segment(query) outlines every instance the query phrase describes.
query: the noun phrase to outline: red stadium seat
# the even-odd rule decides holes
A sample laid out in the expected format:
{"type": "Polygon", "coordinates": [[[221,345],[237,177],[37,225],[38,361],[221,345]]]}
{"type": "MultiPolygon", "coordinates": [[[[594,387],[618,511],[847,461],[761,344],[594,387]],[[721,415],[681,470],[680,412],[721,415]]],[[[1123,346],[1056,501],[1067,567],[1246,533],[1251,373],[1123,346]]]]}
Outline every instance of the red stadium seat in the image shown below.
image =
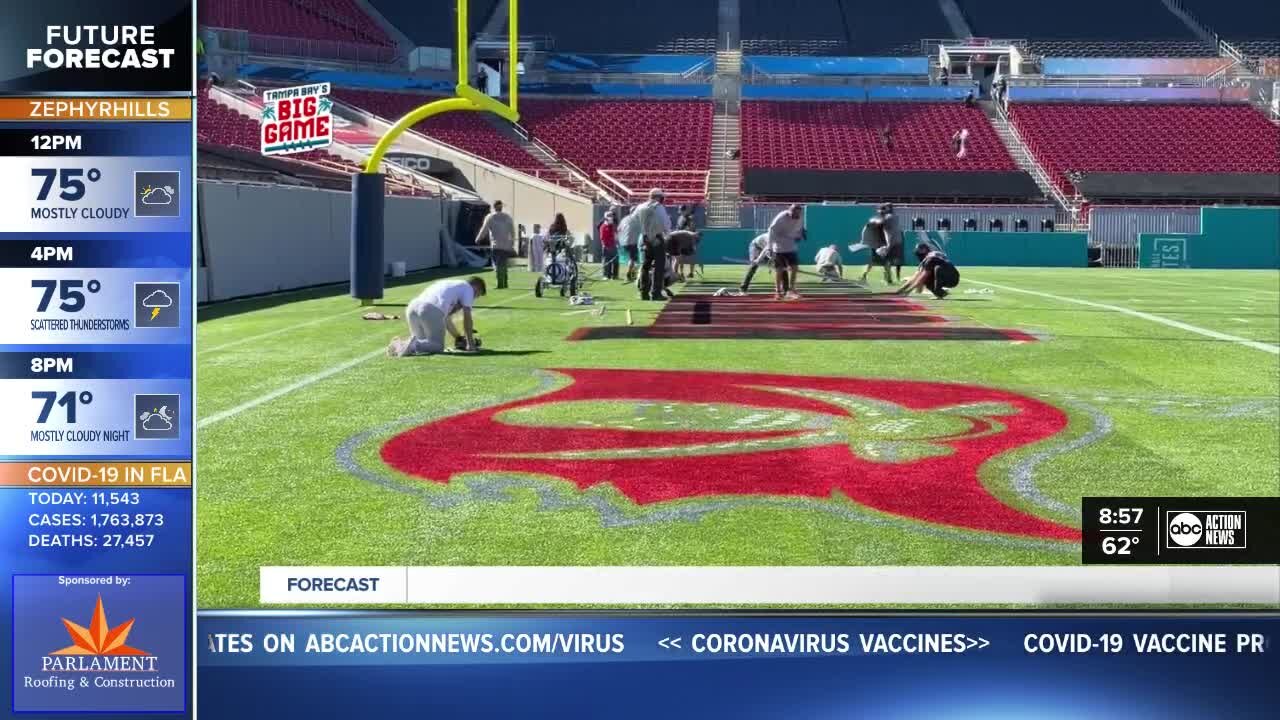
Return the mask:
{"type": "Polygon", "coordinates": [[[1086,172],[1211,173],[1280,173],[1280,129],[1248,105],[1151,105],[1027,103],[1011,105],[1011,119],[1031,151],[1059,189],[1070,196],[1076,193],[1067,173],[1086,172]]]}
{"type": "MultiPolygon", "coordinates": [[[[601,169],[639,193],[653,186],[664,187],[673,198],[693,200],[705,197],[705,174],[709,167],[713,108],[709,101],[562,100],[523,98],[520,105],[521,123],[535,138],[600,182],[601,169]]],[[[492,126],[489,120],[476,113],[456,112],[433,117],[415,126],[414,130],[491,161],[572,188],[572,182],[547,170],[541,162],[492,126]]],[[[416,94],[335,88],[333,94],[341,101],[388,119],[398,118],[434,97],[416,94]]]]}
{"type": "Polygon", "coordinates": [[[366,15],[355,0],[309,0],[302,2],[291,0],[219,0],[197,4],[199,24],[212,27],[246,30],[256,35],[295,38],[305,42],[295,46],[272,41],[264,37],[250,38],[250,50],[272,54],[297,55],[390,63],[396,56],[396,43],[379,25],[366,15]]]}
{"type": "Polygon", "coordinates": [[[713,111],[712,102],[696,100],[562,100],[525,98],[520,101],[521,123],[537,139],[550,147],[563,158],[599,178],[599,170],[607,171],[636,192],[646,192],[652,186],[661,187],[674,197],[700,199],[705,191],[705,172],[709,169],[713,111]],[[626,171],[681,171],[673,174],[625,172],[626,171]]]}
{"type": "Polygon", "coordinates": [[[746,101],[742,110],[742,156],[744,168],[908,171],[1017,171],[1017,167],[982,111],[959,103],[746,101]],[[953,133],[962,128],[970,130],[966,158],[956,158],[950,142],[953,133]],[[879,133],[887,125],[892,128],[893,150],[883,148],[879,133]]]}

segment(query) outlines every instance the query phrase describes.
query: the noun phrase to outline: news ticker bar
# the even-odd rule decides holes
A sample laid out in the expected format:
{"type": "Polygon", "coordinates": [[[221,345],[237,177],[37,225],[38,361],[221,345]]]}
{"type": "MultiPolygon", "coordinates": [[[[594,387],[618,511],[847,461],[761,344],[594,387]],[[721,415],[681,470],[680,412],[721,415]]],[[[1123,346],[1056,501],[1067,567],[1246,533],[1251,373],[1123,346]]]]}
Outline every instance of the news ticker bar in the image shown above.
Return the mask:
{"type": "Polygon", "coordinates": [[[1173,615],[932,613],[785,615],[637,613],[619,614],[281,611],[207,611],[197,614],[198,709],[202,717],[270,718],[301,717],[383,718],[441,716],[476,718],[607,717],[611,720],[735,717],[996,719],[1003,718],[1165,720],[1190,717],[1274,720],[1280,619],[1273,614],[1178,613],[1173,615]]]}
{"type": "Polygon", "coordinates": [[[1084,564],[1187,564],[1280,565],[1280,497],[1087,497],[1082,499],[1082,530],[1081,559],[1084,564]]]}
{"type": "Polygon", "coordinates": [[[971,605],[1125,604],[1130,605],[1196,604],[1253,604],[1280,607],[1280,567],[1253,566],[1029,567],[461,567],[260,567],[260,602],[265,605],[533,605],[540,604],[586,606],[619,605],[927,605],[948,604],[971,605]]]}
{"type": "Polygon", "coordinates": [[[646,661],[777,657],[955,655],[975,659],[979,656],[1128,655],[1229,655],[1262,657],[1277,651],[1273,640],[1278,618],[1273,615],[1054,615],[948,615],[944,613],[880,615],[831,614],[822,616],[705,614],[549,615],[424,614],[375,612],[200,611],[198,619],[202,639],[198,660],[204,667],[339,666],[434,665],[479,662],[522,664],[559,660],[646,661]]]}

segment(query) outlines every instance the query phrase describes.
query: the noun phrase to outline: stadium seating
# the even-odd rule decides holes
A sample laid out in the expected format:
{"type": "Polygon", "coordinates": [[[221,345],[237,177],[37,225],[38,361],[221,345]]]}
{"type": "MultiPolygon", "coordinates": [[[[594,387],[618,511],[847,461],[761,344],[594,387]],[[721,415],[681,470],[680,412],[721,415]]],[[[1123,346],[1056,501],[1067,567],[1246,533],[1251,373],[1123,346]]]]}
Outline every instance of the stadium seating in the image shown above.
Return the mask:
{"type": "Polygon", "coordinates": [[[944,38],[954,36],[936,0],[897,0],[887,3],[869,0],[827,0],[804,3],[801,11],[794,3],[783,3],[776,0],[741,0],[741,29],[744,54],[816,55],[842,56],[913,55],[923,54],[919,41],[923,38],[944,38]]]}
{"type": "Polygon", "coordinates": [[[1072,172],[1225,173],[1280,173],[1280,128],[1270,123],[1264,116],[1248,105],[1154,105],[1014,103],[1011,107],[1011,119],[1032,152],[1059,188],[1069,195],[1076,192],[1066,173],[1072,172]]]}
{"type": "Polygon", "coordinates": [[[574,2],[567,0],[523,0],[520,4],[521,12],[520,27],[521,35],[553,37],[555,50],[566,52],[616,54],[679,53],[709,54],[715,51],[717,30],[717,2],[678,0],[612,0],[608,3],[574,2]]]}
{"type": "Polygon", "coordinates": [[[1028,39],[1031,52],[1044,56],[1144,57],[1191,57],[1216,55],[1216,49],[1199,41],[1189,27],[1166,8],[1160,0],[1079,0],[1049,9],[1042,5],[1021,0],[956,0],[974,34],[984,37],[1011,39],[1028,39]]]}
{"type": "MultiPolygon", "coordinates": [[[[1272,59],[1280,57],[1280,39],[1237,39],[1231,41],[1234,46],[1250,57],[1272,59]]],[[[1268,75],[1278,74],[1273,71],[1268,75]]]]}
{"type": "MultiPolygon", "coordinates": [[[[599,181],[598,170],[613,171],[609,175],[631,187],[632,183],[642,183],[645,190],[654,185],[670,188],[673,197],[701,198],[705,188],[704,172],[709,168],[713,107],[709,101],[636,101],[566,100],[524,97],[521,102],[521,124],[537,139],[599,181]],[[676,173],[636,171],[686,171],[676,173]]],[[[548,171],[542,163],[490,124],[489,120],[477,113],[452,112],[427,119],[413,128],[419,132],[496,163],[570,187],[568,180],[548,171]]],[[[392,121],[433,98],[426,95],[337,88],[332,92],[338,100],[392,121]]]]}
{"type": "Polygon", "coordinates": [[[959,103],[849,102],[794,102],[748,101],[742,104],[742,155],[744,168],[790,168],[823,170],[938,171],[1017,171],[1017,167],[982,111],[959,103]],[[961,127],[970,130],[966,158],[956,158],[949,139],[961,127]],[[879,131],[887,125],[892,128],[893,150],[883,147],[879,131]]]}
{"type": "MultiPolygon", "coordinates": [[[[346,59],[346,55],[361,51],[362,59],[389,62],[396,56],[395,43],[379,25],[366,15],[354,0],[219,0],[197,4],[199,23],[207,26],[246,30],[256,35],[295,38],[321,42],[298,46],[297,53],[346,59]],[[340,50],[338,44],[349,46],[340,50]]],[[[277,52],[281,54],[292,54],[288,47],[260,39],[251,39],[249,49],[260,52],[277,52]]]]}
{"type": "Polygon", "coordinates": [[[1280,54],[1265,51],[1280,44],[1280,3],[1251,0],[1179,0],[1185,10],[1207,28],[1238,47],[1245,45],[1254,45],[1255,54],[1263,55],[1280,54]]]}
{"type": "Polygon", "coordinates": [[[1130,58],[1192,58],[1217,57],[1217,51],[1213,44],[1196,40],[1139,40],[1129,41],[1107,40],[1050,40],[1039,39],[1028,42],[1028,46],[1035,54],[1045,57],[1130,58]]]}
{"type": "MultiPolygon", "coordinates": [[[[526,97],[520,101],[521,123],[537,139],[551,147],[558,155],[594,175],[599,170],[657,170],[704,171],[709,169],[713,107],[710,101],[664,100],[633,101],[534,99],[526,97]]],[[[689,178],[682,174],[671,175],[645,175],[645,182],[665,187],[688,184],[689,178]]]]}

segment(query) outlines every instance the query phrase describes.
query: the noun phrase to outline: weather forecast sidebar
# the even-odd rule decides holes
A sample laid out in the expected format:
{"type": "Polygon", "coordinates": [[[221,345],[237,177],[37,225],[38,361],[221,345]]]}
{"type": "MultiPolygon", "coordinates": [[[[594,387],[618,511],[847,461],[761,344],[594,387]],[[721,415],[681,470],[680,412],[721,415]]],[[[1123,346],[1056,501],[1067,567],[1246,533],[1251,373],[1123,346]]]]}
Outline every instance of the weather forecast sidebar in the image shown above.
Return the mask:
{"type": "Polygon", "coordinates": [[[193,524],[193,221],[195,210],[191,2],[46,0],[5,8],[0,40],[0,411],[0,644],[0,686],[6,696],[0,716],[190,715],[192,688],[191,639],[193,524]]]}

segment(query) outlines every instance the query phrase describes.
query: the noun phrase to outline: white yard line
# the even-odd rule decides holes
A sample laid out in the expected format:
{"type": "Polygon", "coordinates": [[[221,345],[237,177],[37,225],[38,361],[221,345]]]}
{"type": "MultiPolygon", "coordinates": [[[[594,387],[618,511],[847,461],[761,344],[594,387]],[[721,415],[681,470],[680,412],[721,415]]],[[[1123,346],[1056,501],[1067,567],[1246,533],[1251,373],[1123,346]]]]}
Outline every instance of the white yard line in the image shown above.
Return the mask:
{"type": "Polygon", "coordinates": [[[385,348],[352,359],[319,372],[305,377],[285,386],[269,392],[249,401],[228,409],[200,419],[197,424],[197,429],[202,429],[274,400],[288,394],[338,374],[348,369],[380,355],[385,355],[385,348]]]}
{"type": "Polygon", "coordinates": [[[355,310],[344,310],[343,312],[309,321],[288,326],[251,336],[245,337],[219,345],[200,349],[198,354],[203,355],[242,345],[266,338],[275,336],[303,328],[331,321],[339,318],[352,316],[355,310]]]}
{"type": "Polygon", "coordinates": [[[1103,309],[1208,337],[1233,343],[1275,355],[1280,355],[1280,347],[1224,333],[1195,326],[1168,318],[1115,305],[1111,305],[992,283],[977,281],[969,281],[977,284],[1014,292],[1041,297],[1068,303],[1103,309]]]}
{"type": "MultiPolygon", "coordinates": [[[[238,415],[242,413],[343,372],[376,357],[385,355],[385,348],[380,348],[367,354],[349,360],[298,380],[290,384],[264,394],[254,399],[198,420],[196,429],[202,429],[238,415]]],[[[506,302],[518,301],[533,296],[533,291],[514,298],[506,302]]],[[[476,308],[477,313],[490,308],[476,308]]]]}
{"type": "Polygon", "coordinates": [[[1143,276],[1140,281],[1179,287],[1198,289],[1207,289],[1238,292],[1242,291],[1247,292],[1266,294],[1280,294],[1280,291],[1276,291],[1262,288],[1240,287],[1231,287],[1211,285],[1152,278],[1143,276]]]}

